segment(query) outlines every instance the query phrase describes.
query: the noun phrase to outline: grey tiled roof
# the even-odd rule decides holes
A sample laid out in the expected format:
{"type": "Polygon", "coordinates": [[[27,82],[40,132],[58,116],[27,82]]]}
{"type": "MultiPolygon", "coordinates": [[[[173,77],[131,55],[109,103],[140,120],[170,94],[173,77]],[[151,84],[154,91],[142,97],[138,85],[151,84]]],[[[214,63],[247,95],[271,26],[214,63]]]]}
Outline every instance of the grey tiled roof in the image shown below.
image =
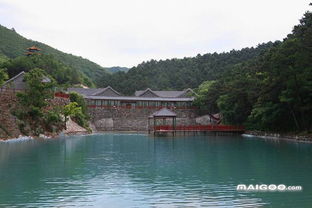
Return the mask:
{"type": "Polygon", "coordinates": [[[87,96],[92,95],[96,93],[98,93],[105,89],[106,88],[68,88],[67,91],[70,92],[76,92],[84,96],[87,96]]]}
{"type": "Polygon", "coordinates": [[[146,92],[149,91],[160,97],[164,97],[171,98],[178,97],[182,95],[188,91],[188,90],[192,90],[191,89],[187,89],[182,91],[155,91],[148,88],[146,90],[142,90],[138,91],[135,92],[135,96],[140,96],[146,92]]]}
{"type": "Polygon", "coordinates": [[[145,97],[127,96],[121,96],[117,97],[105,96],[85,96],[86,99],[90,99],[107,100],[116,100],[133,101],[169,101],[175,101],[179,102],[178,101],[182,102],[193,101],[194,99],[193,97],[189,98],[184,98],[179,97],[175,98],[170,98],[152,97],[145,97]]]}
{"type": "MultiPolygon", "coordinates": [[[[83,95],[84,96],[95,96],[100,94],[106,91],[107,90],[112,90],[116,95],[116,96],[120,96],[120,93],[116,91],[112,88],[109,86],[105,88],[68,88],[67,91],[70,92],[76,92],[83,95]]],[[[111,96],[114,97],[115,97],[115,96],[111,96]]]]}
{"type": "MultiPolygon", "coordinates": [[[[18,74],[5,82],[2,86],[0,86],[2,88],[10,88],[14,89],[25,90],[27,86],[27,85],[24,79],[25,73],[24,71],[23,71],[18,74]]],[[[47,83],[51,82],[51,79],[48,77],[44,76],[42,80],[42,83],[47,83]]]]}
{"type": "Polygon", "coordinates": [[[121,96],[122,95],[111,87],[109,86],[105,88],[100,88],[103,89],[97,92],[92,94],[93,95],[97,95],[101,96],[102,93],[107,93],[111,94],[109,95],[113,97],[117,96],[121,96]]]}
{"type": "MultiPolygon", "coordinates": [[[[23,71],[21,72],[15,76],[5,82],[4,83],[1,87],[5,87],[7,85],[20,77],[25,75],[25,72],[23,71]]],[[[22,85],[23,85],[23,88],[25,84],[19,83],[17,84],[22,85]]]]}
{"type": "Polygon", "coordinates": [[[176,113],[175,113],[172,111],[166,108],[163,108],[158,111],[155,112],[150,116],[155,117],[176,117],[176,113]]]}
{"type": "Polygon", "coordinates": [[[149,88],[143,91],[136,91],[135,96],[121,96],[119,93],[109,86],[105,88],[68,88],[67,92],[76,92],[82,94],[85,98],[92,99],[98,99],[115,100],[119,100],[140,101],[193,101],[195,97],[190,97],[180,96],[186,93],[189,89],[182,91],[153,91],[149,88]],[[106,95],[102,93],[109,89],[116,93],[113,94],[115,95],[106,95]],[[143,93],[150,91],[153,95],[154,96],[139,96],[143,93]]]}

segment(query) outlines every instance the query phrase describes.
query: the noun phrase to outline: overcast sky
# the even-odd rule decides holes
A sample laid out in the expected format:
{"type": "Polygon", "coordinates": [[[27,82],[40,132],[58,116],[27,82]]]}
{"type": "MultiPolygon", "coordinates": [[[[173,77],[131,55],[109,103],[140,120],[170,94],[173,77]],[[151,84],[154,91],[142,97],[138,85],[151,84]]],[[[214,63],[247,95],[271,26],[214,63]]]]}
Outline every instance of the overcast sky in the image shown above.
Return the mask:
{"type": "Polygon", "coordinates": [[[28,38],[42,42],[60,50],[87,58],[105,67],[114,66],[125,66],[130,67],[151,59],[182,58],[210,52],[221,52],[248,47],[255,46],[260,43],[278,40],[282,40],[292,29],[298,23],[304,12],[310,9],[308,5],[311,0],[204,0],[75,0],[0,0],[0,24],[10,28],[14,27],[18,33],[28,38]]]}

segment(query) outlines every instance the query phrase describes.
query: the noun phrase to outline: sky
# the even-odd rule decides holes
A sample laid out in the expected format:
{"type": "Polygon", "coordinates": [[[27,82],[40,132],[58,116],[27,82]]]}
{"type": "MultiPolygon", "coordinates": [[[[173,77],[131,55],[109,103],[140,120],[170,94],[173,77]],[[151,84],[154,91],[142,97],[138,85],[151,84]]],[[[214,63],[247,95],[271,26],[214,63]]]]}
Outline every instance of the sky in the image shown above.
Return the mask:
{"type": "Polygon", "coordinates": [[[283,40],[291,31],[294,25],[298,24],[300,19],[307,10],[312,10],[309,6],[310,0],[202,0],[25,0],[0,0],[0,24],[9,28],[14,28],[18,33],[27,38],[45,43],[64,52],[84,57],[105,67],[118,66],[132,67],[144,61],[177,58],[189,57],[207,53],[220,52],[226,52],[233,49],[238,50],[245,47],[254,47],[261,43],[278,40],[283,40]]]}

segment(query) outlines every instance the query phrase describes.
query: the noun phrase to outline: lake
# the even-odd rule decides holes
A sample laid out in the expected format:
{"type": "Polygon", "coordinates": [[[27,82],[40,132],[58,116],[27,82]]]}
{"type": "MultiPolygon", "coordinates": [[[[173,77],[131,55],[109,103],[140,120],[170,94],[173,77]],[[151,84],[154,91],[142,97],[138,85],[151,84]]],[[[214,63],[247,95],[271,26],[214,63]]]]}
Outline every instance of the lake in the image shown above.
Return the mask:
{"type": "Polygon", "coordinates": [[[55,139],[0,142],[0,207],[159,207],[291,207],[312,207],[312,144],[298,143],[283,141],[268,140],[238,136],[191,136],[176,138],[155,138],[137,134],[97,134],[86,136],[73,136],[55,139]],[[303,190],[295,192],[245,192],[236,190],[237,184],[284,184],[288,186],[302,186],[303,190]]]}

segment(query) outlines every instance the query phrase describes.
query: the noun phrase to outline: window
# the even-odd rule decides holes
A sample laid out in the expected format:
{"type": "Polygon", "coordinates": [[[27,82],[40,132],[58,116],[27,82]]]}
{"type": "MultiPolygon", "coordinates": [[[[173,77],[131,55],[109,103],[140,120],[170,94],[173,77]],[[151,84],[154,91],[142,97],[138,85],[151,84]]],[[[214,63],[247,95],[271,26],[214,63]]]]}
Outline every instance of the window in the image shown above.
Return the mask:
{"type": "Polygon", "coordinates": [[[95,105],[95,100],[90,100],[90,105],[95,105]]]}

